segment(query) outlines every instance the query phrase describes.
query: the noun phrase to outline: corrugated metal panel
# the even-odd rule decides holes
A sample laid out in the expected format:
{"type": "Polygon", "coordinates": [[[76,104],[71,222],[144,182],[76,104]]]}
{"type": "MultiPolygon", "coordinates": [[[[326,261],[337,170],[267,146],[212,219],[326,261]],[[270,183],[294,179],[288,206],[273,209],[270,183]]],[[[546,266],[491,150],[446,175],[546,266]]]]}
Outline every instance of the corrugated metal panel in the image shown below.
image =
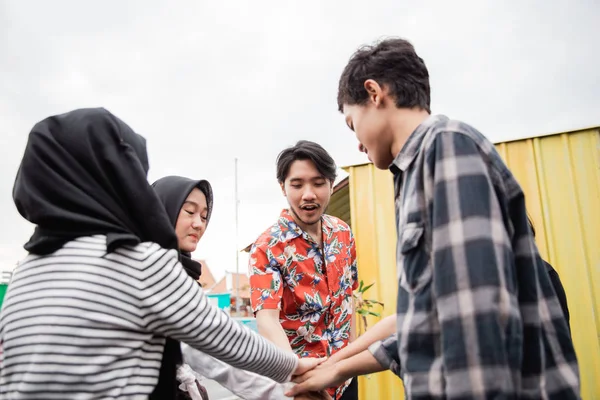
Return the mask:
{"type": "MultiPolygon", "coordinates": [[[[497,144],[497,149],[522,186],[526,196],[527,206],[536,228],[538,246],[543,257],[557,269],[568,296],[573,336],[579,360],[583,399],[600,399],[600,381],[595,379],[600,375],[600,129],[593,129],[497,144]]],[[[360,280],[376,283],[371,294],[386,304],[385,316],[394,312],[396,299],[395,264],[395,250],[396,234],[394,226],[393,187],[390,172],[377,170],[371,163],[345,168],[350,174],[350,200],[353,231],[356,237],[360,280]]],[[[386,398],[401,398],[402,388],[399,380],[389,372],[360,379],[360,396],[361,400],[386,398]]],[[[372,317],[370,324],[377,322],[372,317]]]]}
{"type": "Polygon", "coordinates": [[[335,190],[331,197],[329,205],[327,209],[326,213],[341,219],[345,222],[352,228],[352,223],[350,210],[349,195],[349,187],[346,183],[344,186],[340,188],[335,190]]]}
{"type": "MultiPolygon", "coordinates": [[[[395,313],[397,292],[396,277],[395,247],[396,239],[393,196],[390,172],[378,170],[371,163],[360,166],[350,167],[346,170],[350,173],[350,191],[349,191],[352,226],[356,241],[359,278],[367,284],[375,282],[375,286],[366,293],[366,297],[382,301],[385,305],[383,316],[395,313]]],[[[361,400],[374,399],[403,399],[403,389],[401,381],[389,371],[359,378],[359,395],[361,400]]],[[[369,327],[376,323],[379,318],[368,317],[369,327]]]]}
{"type": "Polygon", "coordinates": [[[559,273],[567,294],[571,318],[572,333],[579,361],[582,384],[582,398],[587,399],[600,399],[600,337],[600,130],[596,128],[575,132],[498,144],[497,149],[521,185],[526,195],[527,207],[536,228],[536,240],[541,254],[559,273]]]}

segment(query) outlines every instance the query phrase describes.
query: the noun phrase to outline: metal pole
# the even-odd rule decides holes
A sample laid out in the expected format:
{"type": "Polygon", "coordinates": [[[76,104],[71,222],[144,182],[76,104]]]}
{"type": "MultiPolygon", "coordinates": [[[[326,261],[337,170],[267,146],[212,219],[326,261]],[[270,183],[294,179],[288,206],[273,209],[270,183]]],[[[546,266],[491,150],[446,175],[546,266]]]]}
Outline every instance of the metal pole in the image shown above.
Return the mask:
{"type": "Polygon", "coordinates": [[[238,236],[238,210],[239,206],[238,193],[238,160],[239,159],[235,158],[235,243],[236,265],[236,313],[239,317],[241,299],[239,291],[240,286],[239,263],[239,259],[238,236]]]}

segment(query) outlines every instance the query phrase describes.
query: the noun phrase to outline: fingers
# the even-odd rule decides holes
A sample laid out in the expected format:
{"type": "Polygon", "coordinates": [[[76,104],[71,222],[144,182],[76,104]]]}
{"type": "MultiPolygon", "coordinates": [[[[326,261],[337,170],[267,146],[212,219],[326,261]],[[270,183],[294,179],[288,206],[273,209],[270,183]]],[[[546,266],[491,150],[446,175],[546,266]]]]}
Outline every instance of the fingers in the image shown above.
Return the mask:
{"type": "Polygon", "coordinates": [[[294,375],[300,375],[313,369],[319,365],[327,359],[325,358],[302,358],[304,359],[300,359],[294,375]]]}
{"type": "Polygon", "coordinates": [[[296,376],[291,380],[295,383],[301,383],[311,378],[314,372],[315,371],[309,371],[301,375],[296,376]]]}
{"type": "Polygon", "coordinates": [[[303,383],[296,385],[287,392],[286,391],[285,396],[290,397],[294,397],[303,393],[305,393],[311,391],[310,386],[306,383],[303,383]]]}

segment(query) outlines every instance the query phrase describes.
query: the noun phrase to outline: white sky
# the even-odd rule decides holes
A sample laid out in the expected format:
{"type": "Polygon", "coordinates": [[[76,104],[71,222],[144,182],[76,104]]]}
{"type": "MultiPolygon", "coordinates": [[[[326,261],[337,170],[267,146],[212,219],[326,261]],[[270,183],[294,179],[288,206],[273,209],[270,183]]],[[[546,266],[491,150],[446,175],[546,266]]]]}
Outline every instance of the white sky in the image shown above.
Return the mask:
{"type": "MultiPolygon", "coordinates": [[[[431,1],[425,2],[373,1],[175,1],[46,1],[0,0],[0,211],[0,268],[11,268],[24,254],[22,247],[34,228],[17,214],[10,193],[29,130],[38,121],[50,115],[83,107],[104,106],[149,140],[150,181],[169,174],[209,179],[215,192],[215,207],[212,221],[195,257],[206,258],[217,278],[235,267],[234,190],[234,157],[239,157],[240,231],[239,248],[243,247],[271,224],[286,204],[275,178],[275,158],[280,150],[302,138],[321,142],[341,166],[366,161],[356,150],[356,139],[346,127],[336,105],[337,84],[340,73],[353,50],[382,36],[399,36],[409,39],[426,62],[431,76],[433,111],[471,123],[494,141],[600,125],[600,4],[597,0],[561,1],[431,1]]],[[[241,270],[246,271],[246,255],[240,255],[241,270]]]]}

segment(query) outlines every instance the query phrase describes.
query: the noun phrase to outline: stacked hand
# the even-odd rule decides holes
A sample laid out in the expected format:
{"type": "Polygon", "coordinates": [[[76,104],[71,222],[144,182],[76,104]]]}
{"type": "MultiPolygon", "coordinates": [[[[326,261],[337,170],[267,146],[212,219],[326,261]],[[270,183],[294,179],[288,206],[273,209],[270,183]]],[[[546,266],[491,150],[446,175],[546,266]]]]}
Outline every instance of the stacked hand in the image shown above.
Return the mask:
{"type": "Polygon", "coordinates": [[[324,391],[316,392],[311,392],[304,394],[299,395],[294,397],[294,400],[332,400],[331,396],[326,392],[328,391],[322,390],[324,391]]]}
{"type": "MultiPolygon", "coordinates": [[[[331,397],[324,391],[324,389],[342,384],[345,381],[338,375],[335,363],[319,359],[320,362],[314,364],[313,368],[307,369],[301,373],[296,372],[293,381],[299,383],[285,394],[290,397],[308,393],[314,396],[316,392],[321,396],[325,395],[327,397],[296,397],[295,399],[327,399],[331,397]]],[[[311,359],[302,359],[302,361],[311,359]]]]}
{"type": "Polygon", "coordinates": [[[294,377],[303,375],[307,372],[312,370],[327,360],[326,358],[300,358],[297,366],[293,374],[294,377]]]}

